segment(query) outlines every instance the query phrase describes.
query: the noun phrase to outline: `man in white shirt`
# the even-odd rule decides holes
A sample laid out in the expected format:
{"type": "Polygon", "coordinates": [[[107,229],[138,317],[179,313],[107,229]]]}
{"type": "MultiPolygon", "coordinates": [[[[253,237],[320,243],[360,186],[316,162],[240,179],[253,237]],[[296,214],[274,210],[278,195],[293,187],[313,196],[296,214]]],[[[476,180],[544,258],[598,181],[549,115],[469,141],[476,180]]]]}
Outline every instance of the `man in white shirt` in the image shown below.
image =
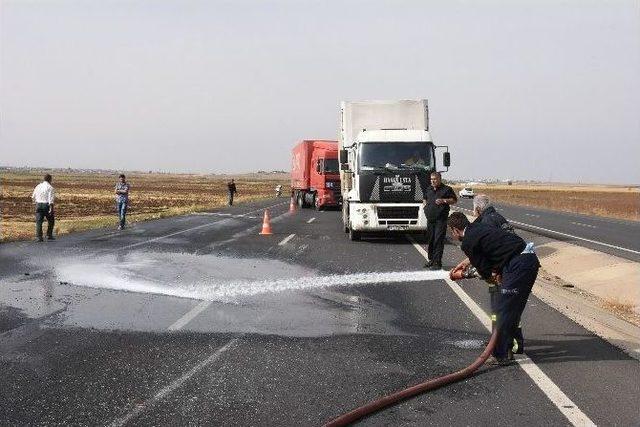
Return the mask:
{"type": "Polygon", "coordinates": [[[36,218],[36,240],[42,242],[43,238],[42,223],[46,217],[47,222],[47,236],[48,240],[55,240],[53,236],[53,230],[55,222],[54,213],[54,189],[51,184],[52,178],[51,174],[46,174],[43,181],[36,186],[32,194],[32,198],[36,206],[35,214],[36,218]]]}

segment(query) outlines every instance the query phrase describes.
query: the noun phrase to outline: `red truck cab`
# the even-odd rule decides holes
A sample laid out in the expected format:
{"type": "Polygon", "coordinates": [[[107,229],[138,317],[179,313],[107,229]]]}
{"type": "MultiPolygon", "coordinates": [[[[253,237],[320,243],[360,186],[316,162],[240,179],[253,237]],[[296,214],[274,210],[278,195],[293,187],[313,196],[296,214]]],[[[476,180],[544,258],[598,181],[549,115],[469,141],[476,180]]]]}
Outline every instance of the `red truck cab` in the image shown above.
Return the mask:
{"type": "Polygon", "coordinates": [[[340,206],[342,202],[340,183],[338,156],[338,141],[326,140],[302,140],[292,148],[292,163],[291,178],[292,196],[300,207],[314,206],[319,210],[329,206],[340,206]]]}

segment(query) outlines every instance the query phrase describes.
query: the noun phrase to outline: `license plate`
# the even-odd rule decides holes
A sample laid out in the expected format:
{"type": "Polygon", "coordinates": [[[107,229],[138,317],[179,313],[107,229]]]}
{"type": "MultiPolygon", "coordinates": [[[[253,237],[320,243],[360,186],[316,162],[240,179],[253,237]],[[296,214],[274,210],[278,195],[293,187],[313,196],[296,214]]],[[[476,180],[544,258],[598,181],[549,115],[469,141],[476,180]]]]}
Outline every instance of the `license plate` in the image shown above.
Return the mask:
{"type": "Polygon", "coordinates": [[[390,225],[389,227],[388,225],[388,230],[393,231],[397,231],[408,230],[409,227],[406,225],[390,225]]]}

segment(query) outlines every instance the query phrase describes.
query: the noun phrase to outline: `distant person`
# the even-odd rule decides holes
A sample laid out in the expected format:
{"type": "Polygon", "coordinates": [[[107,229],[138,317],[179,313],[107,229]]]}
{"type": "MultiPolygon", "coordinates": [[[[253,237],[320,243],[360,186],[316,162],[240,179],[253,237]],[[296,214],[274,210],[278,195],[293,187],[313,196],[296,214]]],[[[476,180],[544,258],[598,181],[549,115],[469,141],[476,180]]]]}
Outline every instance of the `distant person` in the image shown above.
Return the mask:
{"type": "Polygon", "coordinates": [[[237,192],[236,183],[235,185],[234,179],[231,179],[231,181],[227,183],[228,191],[228,202],[229,206],[233,205],[234,196],[237,192]]]}
{"type": "Polygon", "coordinates": [[[52,177],[50,174],[46,174],[42,182],[35,187],[32,195],[32,199],[35,204],[36,236],[36,241],[43,242],[43,234],[42,225],[45,217],[47,221],[47,240],[56,240],[53,236],[53,230],[55,222],[54,207],[55,192],[53,186],[51,185],[52,177]]]}
{"type": "Polygon", "coordinates": [[[277,198],[281,197],[282,193],[282,185],[279,184],[275,187],[276,197],[277,198]]]}
{"type": "Polygon", "coordinates": [[[540,266],[539,261],[533,249],[533,243],[529,244],[513,233],[478,222],[471,223],[462,212],[455,212],[448,218],[448,224],[454,238],[462,242],[461,248],[468,258],[455,268],[465,269],[472,264],[484,280],[500,285],[497,301],[496,314],[496,327],[498,331],[498,340],[493,352],[493,360],[489,363],[504,365],[512,363],[513,353],[521,353],[523,349],[523,340],[518,326],[540,266]]]}
{"type": "Polygon", "coordinates": [[[488,196],[484,194],[479,194],[474,197],[473,204],[473,211],[475,218],[474,223],[478,222],[498,228],[502,229],[509,232],[515,233],[514,229],[508,221],[490,204],[490,200],[488,196]]]}
{"type": "Polygon", "coordinates": [[[124,174],[119,174],[119,181],[115,187],[115,195],[117,211],[119,217],[119,221],[118,230],[121,230],[125,228],[126,216],[128,205],[128,200],[130,188],[130,185],[126,182],[126,178],[124,174]]]}
{"type": "Polygon", "coordinates": [[[452,188],[442,183],[441,174],[438,172],[432,172],[430,176],[431,185],[427,189],[423,203],[425,215],[427,219],[427,235],[428,255],[429,259],[424,267],[433,270],[440,270],[442,267],[442,258],[447,227],[447,220],[451,205],[455,204],[457,200],[456,194],[452,188]]]}

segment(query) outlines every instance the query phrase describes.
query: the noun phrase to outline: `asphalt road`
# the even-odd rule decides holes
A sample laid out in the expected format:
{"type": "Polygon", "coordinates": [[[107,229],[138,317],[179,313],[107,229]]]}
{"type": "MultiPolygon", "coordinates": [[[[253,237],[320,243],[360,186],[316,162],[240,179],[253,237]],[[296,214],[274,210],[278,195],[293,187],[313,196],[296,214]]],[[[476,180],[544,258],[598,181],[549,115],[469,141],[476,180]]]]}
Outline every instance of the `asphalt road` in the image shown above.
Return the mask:
{"type": "MultiPolygon", "coordinates": [[[[122,232],[100,230],[63,237],[54,242],[1,244],[0,250],[0,425],[317,425],[370,400],[429,378],[457,370],[471,363],[482,350],[489,332],[472,310],[476,303],[487,311],[487,287],[476,280],[453,286],[442,280],[443,274],[420,270],[425,260],[417,248],[404,238],[350,242],[341,229],[338,212],[302,211],[290,216],[287,202],[274,200],[208,213],[141,223],[122,232]],[[279,203],[271,208],[274,236],[259,236],[262,207],[279,203]]],[[[360,425],[638,425],[640,421],[640,363],[532,297],[523,318],[527,357],[514,366],[482,370],[472,378],[413,399],[363,420],[360,425]]],[[[444,263],[451,266],[462,257],[456,245],[446,245],[444,263]]]]}
{"type": "MultiPolygon", "coordinates": [[[[548,210],[521,206],[493,203],[497,210],[517,227],[550,237],[593,249],[635,261],[640,262],[640,222],[623,220],[548,210]]],[[[473,206],[473,200],[459,198],[457,206],[464,209],[466,213],[471,213],[473,206]]]]}

